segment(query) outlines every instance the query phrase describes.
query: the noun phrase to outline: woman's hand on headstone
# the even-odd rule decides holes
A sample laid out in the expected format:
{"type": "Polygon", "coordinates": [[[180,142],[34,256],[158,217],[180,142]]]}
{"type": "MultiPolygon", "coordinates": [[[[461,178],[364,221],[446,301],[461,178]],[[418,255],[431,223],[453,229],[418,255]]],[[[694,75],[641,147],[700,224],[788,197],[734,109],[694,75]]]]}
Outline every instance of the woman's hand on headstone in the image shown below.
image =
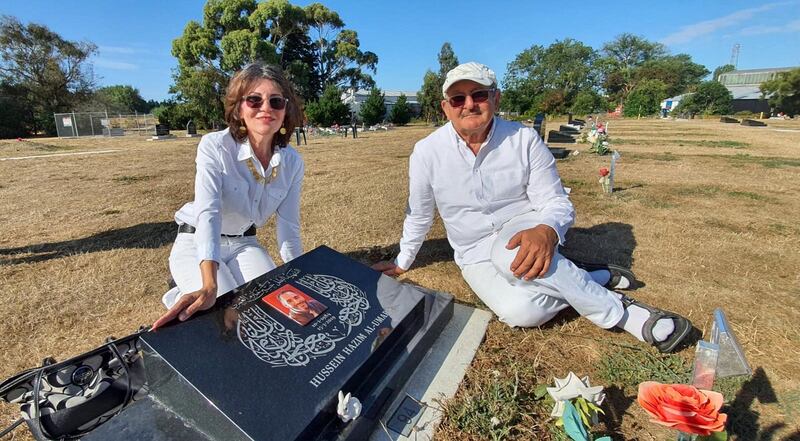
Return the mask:
{"type": "Polygon", "coordinates": [[[211,308],[215,304],[217,291],[216,287],[207,287],[184,295],[162,316],[153,323],[151,330],[155,330],[167,323],[177,318],[181,321],[185,321],[197,312],[211,308]]]}

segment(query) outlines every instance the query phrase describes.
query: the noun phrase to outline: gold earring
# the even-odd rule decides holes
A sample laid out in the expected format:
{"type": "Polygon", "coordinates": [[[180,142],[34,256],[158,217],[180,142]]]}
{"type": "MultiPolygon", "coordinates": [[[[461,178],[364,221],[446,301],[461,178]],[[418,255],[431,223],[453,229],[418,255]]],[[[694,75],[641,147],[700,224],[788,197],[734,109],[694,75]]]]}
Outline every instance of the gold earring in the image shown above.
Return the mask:
{"type": "Polygon", "coordinates": [[[281,127],[279,131],[281,135],[285,135],[287,132],[287,131],[285,127],[281,127]]]}
{"type": "Polygon", "coordinates": [[[245,134],[247,133],[247,129],[246,126],[243,125],[239,127],[238,130],[240,134],[245,134]]]}

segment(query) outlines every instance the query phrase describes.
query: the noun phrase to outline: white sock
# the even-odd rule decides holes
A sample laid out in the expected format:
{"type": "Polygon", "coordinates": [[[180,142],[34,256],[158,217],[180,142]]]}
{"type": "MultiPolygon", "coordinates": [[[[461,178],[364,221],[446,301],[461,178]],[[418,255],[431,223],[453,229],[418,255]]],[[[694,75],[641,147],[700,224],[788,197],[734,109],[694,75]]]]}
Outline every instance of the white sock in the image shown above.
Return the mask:
{"type": "MultiPolygon", "coordinates": [[[[625,308],[625,313],[620,321],[616,326],[623,329],[641,341],[644,341],[642,330],[645,323],[650,316],[650,312],[645,309],[635,305],[625,308]]],[[[665,340],[671,335],[675,328],[674,321],[668,318],[664,318],[657,321],[653,328],[652,333],[655,340],[659,342],[665,340]]]]}
{"type": "MultiPolygon", "coordinates": [[[[611,273],[607,270],[601,270],[603,269],[589,272],[590,277],[597,283],[602,286],[604,286],[608,283],[611,278],[611,273]]],[[[614,286],[609,289],[626,289],[631,286],[631,282],[625,277],[621,275],[619,282],[614,286]]]]}

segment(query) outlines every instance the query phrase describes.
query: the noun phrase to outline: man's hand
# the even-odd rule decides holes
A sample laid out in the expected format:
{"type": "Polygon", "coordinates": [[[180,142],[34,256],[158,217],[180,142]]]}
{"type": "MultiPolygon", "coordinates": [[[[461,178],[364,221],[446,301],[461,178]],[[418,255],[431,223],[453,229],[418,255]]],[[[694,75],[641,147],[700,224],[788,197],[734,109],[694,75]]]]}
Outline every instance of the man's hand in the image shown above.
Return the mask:
{"type": "Polygon", "coordinates": [[[519,247],[517,254],[511,265],[510,269],[514,276],[526,280],[542,277],[546,274],[549,269],[555,251],[555,247],[558,242],[558,235],[550,226],[544,225],[537,225],[536,227],[520,231],[513,236],[505,247],[510,250],[519,247]]]}
{"type": "Polygon", "coordinates": [[[151,330],[155,330],[165,324],[171,321],[177,317],[181,321],[185,321],[197,312],[211,308],[214,304],[216,300],[216,294],[217,290],[214,286],[213,288],[204,288],[200,290],[183,295],[167,312],[153,323],[151,330]]]}
{"type": "Polygon", "coordinates": [[[395,264],[395,263],[387,261],[381,261],[372,265],[371,268],[374,270],[379,271],[388,276],[396,277],[406,272],[406,271],[395,264]]]}

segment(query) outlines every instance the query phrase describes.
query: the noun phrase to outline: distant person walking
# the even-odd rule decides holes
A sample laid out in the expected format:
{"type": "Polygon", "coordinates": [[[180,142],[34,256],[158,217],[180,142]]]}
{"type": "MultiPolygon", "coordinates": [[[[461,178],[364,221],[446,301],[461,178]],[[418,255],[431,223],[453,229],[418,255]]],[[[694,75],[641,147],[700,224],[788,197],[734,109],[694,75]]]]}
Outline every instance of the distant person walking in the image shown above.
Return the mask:
{"type": "Polygon", "coordinates": [[[574,208],[561,183],[552,154],[534,130],[494,116],[501,99],[494,72],[484,65],[472,62],[458,66],[447,73],[443,86],[441,106],[450,122],[417,143],[409,159],[409,195],[399,254],[393,262],[379,262],[372,267],[394,277],[410,269],[434,219],[434,211],[438,209],[463,277],[478,297],[507,325],[521,327],[541,326],[569,306],[601,328],[618,327],[666,352],[672,351],[690,330],[689,321],[679,315],[653,308],[611,290],[628,288],[635,278],[629,270],[611,266],[589,273],[558,253],[556,247],[564,242],[566,233],[574,221],[574,208]]]}
{"type": "Polygon", "coordinates": [[[276,215],[277,242],[280,254],[285,263],[303,253],[300,235],[300,196],[305,164],[297,151],[288,144],[295,128],[303,123],[303,115],[298,98],[279,67],[260,63],[251,63],[235,74],[228,85],[224,101],[226,129],[203,136],[197,150],[194,201],[185,204],[175,215],[178,233],[169,258],[170,271],[177,286],[165,294],[162,301],[169,310],[152,325],[154,329],[176,318],[183,321],[198,311],[210,308],[219,296],[275,268],[276,264],[256,239],[256,230],[264,225],[272,215],[276,215]]]}

